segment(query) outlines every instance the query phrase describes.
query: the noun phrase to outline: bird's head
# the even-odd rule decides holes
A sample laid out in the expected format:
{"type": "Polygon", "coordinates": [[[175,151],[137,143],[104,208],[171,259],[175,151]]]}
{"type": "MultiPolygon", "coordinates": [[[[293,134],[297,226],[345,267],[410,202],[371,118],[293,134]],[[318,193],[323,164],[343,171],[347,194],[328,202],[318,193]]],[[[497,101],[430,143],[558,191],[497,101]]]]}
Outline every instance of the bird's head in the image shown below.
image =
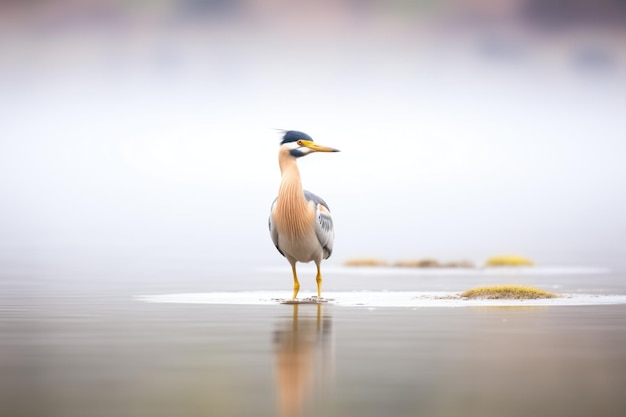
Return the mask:
{"type": "Polygon", "coordinates": [[[305,133],[292,130],[284,132],[280,145],[288,148],[291,156],[298,158],[314,152],[339,152],[339,150],[332,148],[316,144],[310,136],[305,133]]]}

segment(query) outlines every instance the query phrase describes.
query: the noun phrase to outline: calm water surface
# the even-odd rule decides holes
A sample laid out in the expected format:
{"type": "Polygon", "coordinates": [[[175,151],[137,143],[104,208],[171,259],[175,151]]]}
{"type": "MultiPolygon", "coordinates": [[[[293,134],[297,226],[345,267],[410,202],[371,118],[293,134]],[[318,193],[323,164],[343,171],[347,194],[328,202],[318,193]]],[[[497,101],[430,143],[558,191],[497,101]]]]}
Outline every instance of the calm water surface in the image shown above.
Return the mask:
{"type": "MultiPolygon", "coordinates": [[[[0,305],[0,415],[5,416],[362,416],[530,416],[621,416],[626,408],[626,306],[491,308],[352,308],[329,305],[234,306],[143,303],[133,297],[142,294],[278,288],[290,285],[288,268],[281,274],[256,266],[203,264],[167,259],[138,262],[123,259],[58,262],[51,259],[34,262],[18,257],[5,257],[2,266],[0,305]]],[[[504,274],[500,276],[401,276],[336,274],[327,276],[327,289],[461,290],[480,283],[521,283],[519,276],[504,274]]],[[[564,292],[625,294],[623,269],[613,268],[607,274],[528,276],[522,282],[564,292]]],[[[303,286],[312,291],[314,279],[303,286]]]]}

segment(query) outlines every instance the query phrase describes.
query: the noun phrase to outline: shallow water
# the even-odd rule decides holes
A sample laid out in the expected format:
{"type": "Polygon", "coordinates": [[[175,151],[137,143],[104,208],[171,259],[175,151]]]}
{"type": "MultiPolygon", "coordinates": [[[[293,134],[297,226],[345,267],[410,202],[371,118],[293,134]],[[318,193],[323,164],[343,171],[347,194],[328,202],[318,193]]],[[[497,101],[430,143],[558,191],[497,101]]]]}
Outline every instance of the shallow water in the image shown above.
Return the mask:
{"type": "MultiPolygon", "coordinates": [[[[509,416],[547,415],[556,416],[619,416],[626,407],[626,348],[626,305],[535,307],[472,307],[459,309],[379,307],[343,307],[335,305],[224,305],[147,303],[134,298],[141,294],[280,289],[289,284],[289,271],[252,265],[223,265],[182,262],[160,259],[153,263],[107,262],[85,259],[81,262],[24,262],[18,258],[3,259],[0,313],[0,414],[4,416],[262,416],[414,416],[418,415],[509,416]]],[[[623,271],[604,265],[606,270],[577,273],[571,269],[552,274],[527,274],[517,271],[501,271],[496,274],[424,273],[353,272],[330,267],[325,284],[330,292],[354,289],[387,290],[460,291],[476,284],[519,283],[538,285],[550,290],[599,294],[625,294],[623,271]]],[[[310,294],[315,285],[312,279],[303,284],[303,294],[310,294]]]]}

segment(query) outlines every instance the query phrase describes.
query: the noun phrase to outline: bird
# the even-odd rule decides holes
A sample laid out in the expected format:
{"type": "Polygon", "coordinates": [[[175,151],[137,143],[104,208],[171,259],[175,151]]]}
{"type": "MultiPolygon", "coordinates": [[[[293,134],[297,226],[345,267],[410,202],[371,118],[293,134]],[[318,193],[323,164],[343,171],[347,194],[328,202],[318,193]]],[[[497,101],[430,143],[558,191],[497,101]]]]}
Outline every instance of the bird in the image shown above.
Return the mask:
{"type": "Polygon", "coordinates": [[[335,234],[333,222],[328,204],[320,197],[308,191],[303,189],[297,159],[316,152],[339,152],[339,150],[330,147],[318,145],[308,134],[299,131],[289,130],[284,132],[279,148],[278,159],[281,175],[281,179],[278,195],[272,203],[268,222],[271,238],[278,252],[286,258],[291,266],[293,277],[293,294],[292,299],[296,300],[300,288],[296,268],[296,262],[307,263],[313,261],[317,268],[316,278],[318,298],[321,299],[322,277],[320,267],[322,259],[328,259],[332,253],[335,234]]]}

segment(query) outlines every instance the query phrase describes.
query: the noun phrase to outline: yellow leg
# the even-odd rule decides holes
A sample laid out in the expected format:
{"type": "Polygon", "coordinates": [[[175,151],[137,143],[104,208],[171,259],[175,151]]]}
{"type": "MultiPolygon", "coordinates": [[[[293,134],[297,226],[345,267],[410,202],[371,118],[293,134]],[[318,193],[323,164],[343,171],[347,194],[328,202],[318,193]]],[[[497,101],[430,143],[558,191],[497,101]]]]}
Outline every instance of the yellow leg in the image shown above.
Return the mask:
{"type": "Polygon", "coordinates": [[[295,262],[292,266],[292,270],[294,282],[294,286],[293,299],[296,299],[297,295],[299,291],[300,287],[297,276],[295,262]]]}
{"type": "Polygon", "coordinates": [[[318,298],[321,298],[321,291],[322,281],[322,277],[319,264],[316,264],[317,268],[316,282],[317,284],[318,294],[318,298]]]}

